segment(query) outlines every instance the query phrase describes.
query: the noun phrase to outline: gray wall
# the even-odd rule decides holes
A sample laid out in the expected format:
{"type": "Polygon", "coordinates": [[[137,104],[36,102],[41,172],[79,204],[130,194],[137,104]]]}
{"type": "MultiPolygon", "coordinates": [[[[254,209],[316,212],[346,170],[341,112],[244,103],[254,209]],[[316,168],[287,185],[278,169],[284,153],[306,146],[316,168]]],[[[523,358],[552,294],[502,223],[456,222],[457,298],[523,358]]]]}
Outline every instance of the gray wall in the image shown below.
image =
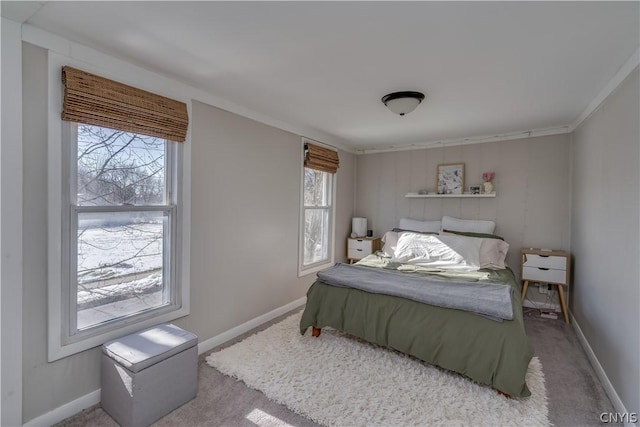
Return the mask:
{"type": "MultiPolygon", "coordinates": [[[[570,147],[568,134],[507,141],[429,149],[362,155],[357,158],[357,175],[356,215],[367,217],[369,226],[379,235],[397,226],[400,218],[407,217],[424,220],[434,220],[446,215],[467,219],[487,219],[496,221],[496,234],[501,235],[510,245],[507,261],[518,275],[521,247],[540,247],[569,250],[570,204],[568,196],[570,184],[569,157],[570,147]],[[465,185],[480,184],[483,171],[496,172],[494,182],[496,198],[407,199],[404,194],[424,189],[435,192],[437,164],[454,163],[465,162],[465,185]]],[[[529,292],[530,298],[540,298],[529,292]]]]}
{"type": "MultiPolygon", "coordinates": [[[[302,146],[301,137],[195,101],[192,110],[192,166],[191,315],[176,323],[204,338],[213,336],[304,296],[315,275],[297,278],[302,146]]],[[[352,213],[353,187],[353,155],[339,152],[341,166],[338,173],[336,248],[338,261],[345,258],[344,240],[352,213]]]]}
{"type": "Polygon", "coordinates": [[[628,411],[640,414],[640,380],[639,339],[640,321],[638,307],[640,300],[640,259],[639,164],[640,160],[639,109],[640,99],[639,74],[637,69],[575,130],[572,145],[573,178],[572,201],[572,232],[571,245],[574,257],[574,287],[572,311],[592,349],[628,411]]]}
{"type": "Polygon", "coordinates": [[[92,349],[51,363],[47,362],[47,116],[47,51],[23,42],[23,210],[24,214],[23,249],[23,421],[27,421],[99,388],[100,374],[99,349],[92,349]]]}
{"type": "MultiPolygon", "coordinates": [[[[194,102],[191,116],[192,146],[192,177],[191,290],[191,315],[175,322],[196,333],[203,341],[304,296],[315,275],[297,278],[298,225],[301,178],[301,140],[298,136],[216,108],[194,102]]],[[[100,388],[99,349],[95,348],[51,363],[47,360],[47,51],[26,43],[23,47],[24,216],[23,397],[23,421],[28,421],[100,388]]],[[[346,259],[344,240],[350,231],[354,193],[354,155],[340,151],[341,166],[337,175],[336,240],[336,260],[346,259]]]]}

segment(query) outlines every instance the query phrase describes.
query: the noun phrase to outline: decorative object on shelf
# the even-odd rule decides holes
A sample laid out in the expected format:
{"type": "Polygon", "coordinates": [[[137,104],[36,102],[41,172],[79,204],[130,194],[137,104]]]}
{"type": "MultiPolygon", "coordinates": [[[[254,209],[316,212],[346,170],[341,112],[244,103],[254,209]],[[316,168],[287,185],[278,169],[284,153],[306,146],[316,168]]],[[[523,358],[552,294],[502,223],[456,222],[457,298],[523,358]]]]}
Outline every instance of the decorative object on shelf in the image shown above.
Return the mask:
{"type": "Polygon", "coordinates": [[[424,100],[425,96],[423,93],[411,91],[403,91],[401,92],[395,92],[383,96],[381,100],[392,112],[402,116],[411,112],[424,100]]]}
{"type": "Polygon", "coordinates": [[[493,185],[491,181],[495,177],[495,173],[493,172],[485,172],[482,174],[482,178],[484,182],[483,186],[484,188],[484,193],[489,193],[493,192],[493,185]]]}
{"type": "Polygon", "coordinates": [[[426,194],[408,193],[404,196],[407,198],[413,198],[417,199],[422,198],[495,198],[497,193],[493,192],[491,193],[486,193],[472,194],[468,193],[452,194],[438,194],[432,193],[426,194]]]}
{"type": "Polygon", "coordinates": [[[437,188],[438,194],[462,194],[464,187],[464,163],[451,163],[447,164],[439,164],[437,167],[437,188]]]}
{"type": "Polygon", "coordinates": [[[469,194],[480,194],[481,188],[481,187],[476,185],[472,185],[470,186],[469,187],[469,194]]]}
{"type": "Polygon", "coordinates": [[[359,217],[353,217],[352,220],[352,230],[351,237],[365,237],[367,232],[367,218],[359,217]]]}
{"type": "Polygon", "coordinates": [[[420,190],[419,190],[417,194],[424,195],[428,194],[428,191],[426,189],[422,189],[420,190]]]}

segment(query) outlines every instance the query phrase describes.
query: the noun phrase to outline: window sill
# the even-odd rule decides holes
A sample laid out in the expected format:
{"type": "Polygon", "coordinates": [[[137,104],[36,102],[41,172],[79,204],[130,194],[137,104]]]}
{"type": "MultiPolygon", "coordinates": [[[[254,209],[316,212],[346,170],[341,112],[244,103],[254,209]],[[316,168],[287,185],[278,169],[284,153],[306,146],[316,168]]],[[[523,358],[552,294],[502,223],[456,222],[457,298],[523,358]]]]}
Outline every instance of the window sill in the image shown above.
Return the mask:
{"type": "Polygon", "coordinates": [[[98,347],[107,341],[127,335],[137,331],[163,323],[172,321],[190,314],[188,309],[184,307],[172,311],[154,315],[143,320],[138,317],[133,319],[129,323],[125,320],[121,321],[119,325],[114,325],[114,329],[98,334],[90,336],[78,341],[62,345],[61,341],[49,340],[48,362],[52,362],[92,348],[98,347]]]}
{"type": "Polygon", "coordinates": [[[334,265],[336,263],[332,260],[331,260],[324,263],[316,265],[310,266],[304,269],[299,269],[298,273],[298,277],[304,277],[317,272],[328,268],[334,265]]]}

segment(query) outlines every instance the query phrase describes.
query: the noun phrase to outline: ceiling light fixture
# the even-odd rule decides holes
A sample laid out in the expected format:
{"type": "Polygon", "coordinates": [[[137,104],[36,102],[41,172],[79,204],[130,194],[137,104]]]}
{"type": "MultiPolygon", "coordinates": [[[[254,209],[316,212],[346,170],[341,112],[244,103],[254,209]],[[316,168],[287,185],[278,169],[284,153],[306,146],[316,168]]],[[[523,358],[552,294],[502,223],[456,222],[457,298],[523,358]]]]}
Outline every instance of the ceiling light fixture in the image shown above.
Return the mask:
{"type": "Polygon", "coordinates": [[[381,100],[392,112],[402,116],[411,112],[424,100],[425,96],[424,93],[412,91],[403,91],[401,92],[395,92],[383,96],[381,100]]]}

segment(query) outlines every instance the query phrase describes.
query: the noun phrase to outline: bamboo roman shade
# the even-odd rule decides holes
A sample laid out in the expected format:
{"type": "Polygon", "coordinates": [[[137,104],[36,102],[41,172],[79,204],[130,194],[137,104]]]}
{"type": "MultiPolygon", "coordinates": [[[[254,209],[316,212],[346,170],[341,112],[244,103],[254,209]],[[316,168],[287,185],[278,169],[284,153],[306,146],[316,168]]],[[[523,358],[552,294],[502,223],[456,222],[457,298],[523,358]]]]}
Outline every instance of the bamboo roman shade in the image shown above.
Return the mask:
{"type": "Polygon", "coordinates": [[[62,120],[107,127],[133,133],[138,133],[179,142],[185,141],[188,124],[187,104],[155,94],[79,70],[65,65],[62,69],[62,79],[64,87],[64,94],[62,120]]]}
{"type": "Polygon", "coordinates": [[[339,166],[339,160],[338,153],[333,150],[309,143],[305,143],[305,151],[304,166],[312,169],[335,174],[339,166]]]}

